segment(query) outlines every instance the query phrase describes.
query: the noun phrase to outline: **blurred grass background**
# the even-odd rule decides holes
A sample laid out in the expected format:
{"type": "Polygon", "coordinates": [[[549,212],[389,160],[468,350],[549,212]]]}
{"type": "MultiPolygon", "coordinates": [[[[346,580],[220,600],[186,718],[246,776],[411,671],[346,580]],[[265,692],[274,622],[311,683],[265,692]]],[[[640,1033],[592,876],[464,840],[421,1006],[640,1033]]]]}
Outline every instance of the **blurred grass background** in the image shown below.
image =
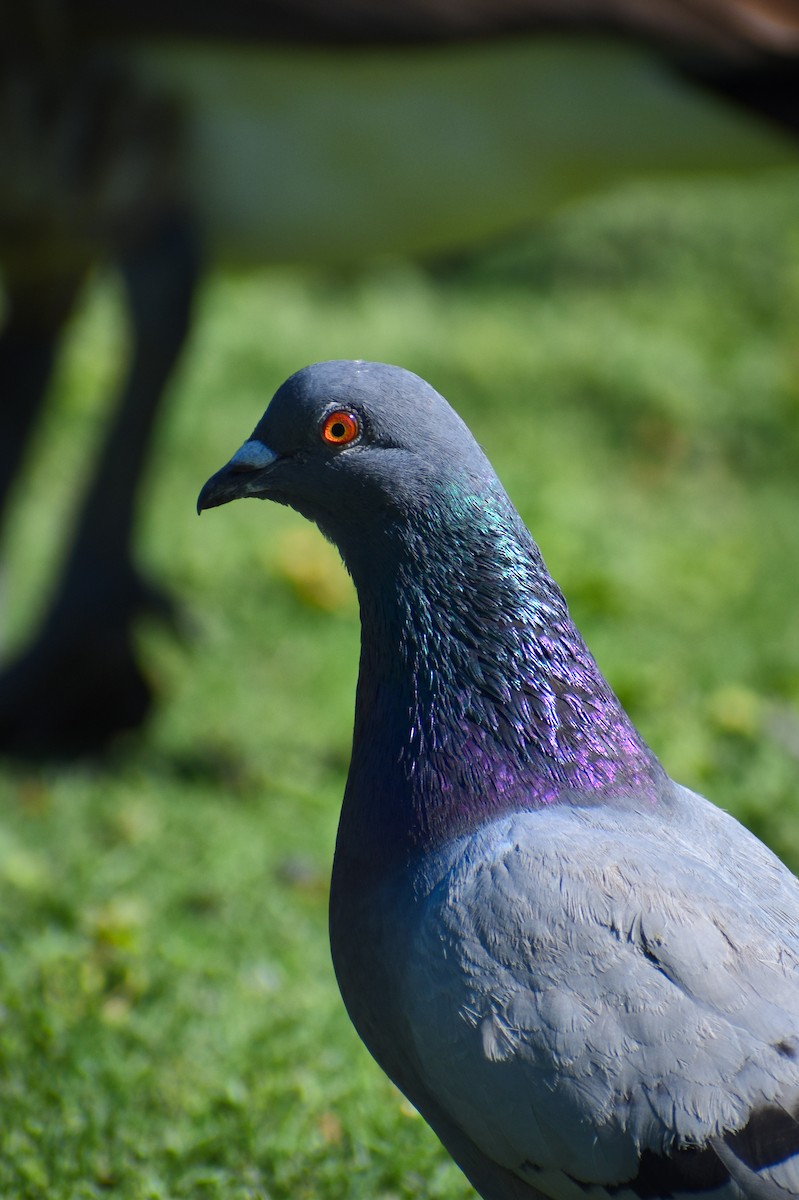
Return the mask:
{"type": "MultiPolygon", "coordinates": [[[[465,1197],[469,1190],[427,1129],[374,1067],[349,1026],[337,994],[327,949],[327,883],[349,748],[358,638],[356,602],[333,550],[294,514],[274,506],[240,504],[195,518],[197,490],[249,433],[277,385],[299,365],[329,357],[364,357],[399,363],[427,377],[470,422],[536,537],[593,651],[640,728],[674,776],[734,812],[799,869],[799,518],[799,176],[794,173],[741,181],[630,186],[583,204],[501,246],[432,267],[388,264],[350,275],[282,270],[210,278],[202,293],[191,349],[175,386],[142,502],[142,545],[147,566],[180,597],[186,614],[183,642],[158,627],[142,630],[142,650],[164,700],[148,731],[105,764],[35,770],[4,765],[0,778],[0,1196],[14,1197],[364,1198],[465,1197]]],[[[54,568],[60,528],[76,500],[125,339],[114,282],[99,277],[78,319],[58,376],[57,397],[19,492],[7,549],[6,649],[31,626],[54,568]]]]}

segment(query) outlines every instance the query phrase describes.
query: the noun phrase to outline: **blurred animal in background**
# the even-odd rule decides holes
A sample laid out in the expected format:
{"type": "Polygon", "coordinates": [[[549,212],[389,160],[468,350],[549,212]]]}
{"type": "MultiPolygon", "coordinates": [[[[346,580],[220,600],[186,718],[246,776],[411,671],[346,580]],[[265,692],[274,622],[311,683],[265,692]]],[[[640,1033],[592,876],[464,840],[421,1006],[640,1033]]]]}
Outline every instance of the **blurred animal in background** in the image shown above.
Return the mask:
{"type": "Polygon", "coordinates": [[[0,338],[0,518],[45,399],[53,363],[77,296],[96,262],[112,263],[122,279],[130,327],[130,361],[67,546],[54,596],[40,628],[0,676],[0,752],[36,759],[97,753],[121,731],[142,724],[152,700],[132,642],[134,623],[147,610],[169,615],[172,603],[136,564],[134,543],[137,491],[164,391],[189,329],[193,298],[204,262],[328,262],[459,250],[522,226],[565,199],[633,172],[770,166],[790,160],[789,137],[799,132],[799,0],[476,0],[458,5],[445,0],[297,0],[288,6],[277,0],[117,0],[38,0],[27,6],[0,6],[0,260],[5,288],[5,321],[0,338]]]}

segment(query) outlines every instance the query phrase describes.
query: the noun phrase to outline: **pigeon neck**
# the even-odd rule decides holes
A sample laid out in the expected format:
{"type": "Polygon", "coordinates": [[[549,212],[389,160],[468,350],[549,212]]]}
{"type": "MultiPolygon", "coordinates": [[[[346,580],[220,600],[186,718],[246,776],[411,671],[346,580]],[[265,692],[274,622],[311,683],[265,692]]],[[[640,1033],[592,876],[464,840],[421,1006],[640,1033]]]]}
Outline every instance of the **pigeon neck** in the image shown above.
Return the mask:
{"type": "Polygon", "coordinates": [[[427,845],[447,840],[503,813],[558,803],[595,803],[631,796],[654,799],[663,770],[635,731],[571,621],[562,595],[549,575],[534,542],[497,483],[488,494],[459,498],[457,509],[432,506],[391,531],[379,552],[373,544],[368,561],[350,561],[361,604],[362,644],[352,763],[345,809],[366,805],[357,820],[372,829],[374,839],[406,840],[427,845]],[[378,780],[381,795],[368,795],[378,780]]]}

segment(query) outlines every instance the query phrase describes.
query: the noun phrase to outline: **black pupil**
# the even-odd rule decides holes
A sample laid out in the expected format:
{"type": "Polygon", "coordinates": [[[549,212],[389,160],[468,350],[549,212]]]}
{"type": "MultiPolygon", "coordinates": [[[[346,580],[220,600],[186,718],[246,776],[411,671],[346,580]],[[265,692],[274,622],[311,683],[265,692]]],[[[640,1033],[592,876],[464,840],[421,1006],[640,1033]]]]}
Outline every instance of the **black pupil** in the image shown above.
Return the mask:
{"type": "Polygon", "coordinates": [[[330,427],[330,433],[333,438],[338,440],[346,437],[347,429],[343,421],[337,421],[330,427]]]}

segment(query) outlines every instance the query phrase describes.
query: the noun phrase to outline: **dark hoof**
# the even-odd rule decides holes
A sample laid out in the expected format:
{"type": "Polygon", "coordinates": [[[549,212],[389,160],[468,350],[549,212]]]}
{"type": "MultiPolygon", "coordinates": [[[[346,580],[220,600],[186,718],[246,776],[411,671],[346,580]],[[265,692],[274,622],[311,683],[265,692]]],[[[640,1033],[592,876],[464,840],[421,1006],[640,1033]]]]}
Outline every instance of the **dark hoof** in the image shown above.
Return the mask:
{"type": "Polygon", "coordinates": [[[0,673],[0,755],[29,762],[100,757],[120,735],[137,730],[144,724],[153,706],[154,688],[137,660],[132,632],[139,621],[150,619],[167,628],[175,638],[188,644],[194,634],[185,611],[165,590],[128,567],[112,572],[79,575],[60,594],[34,642],[0,673]]]}
{"type": "Polygon", "coordinates": [[[0,674],[0,754],[28,761],[62,760],[101,755],[120,734],[141,727],[152,707],[152,690],[135,658],[127,630],[92,630],[90,635],[65,639],[45,636],[0,674]]]}

